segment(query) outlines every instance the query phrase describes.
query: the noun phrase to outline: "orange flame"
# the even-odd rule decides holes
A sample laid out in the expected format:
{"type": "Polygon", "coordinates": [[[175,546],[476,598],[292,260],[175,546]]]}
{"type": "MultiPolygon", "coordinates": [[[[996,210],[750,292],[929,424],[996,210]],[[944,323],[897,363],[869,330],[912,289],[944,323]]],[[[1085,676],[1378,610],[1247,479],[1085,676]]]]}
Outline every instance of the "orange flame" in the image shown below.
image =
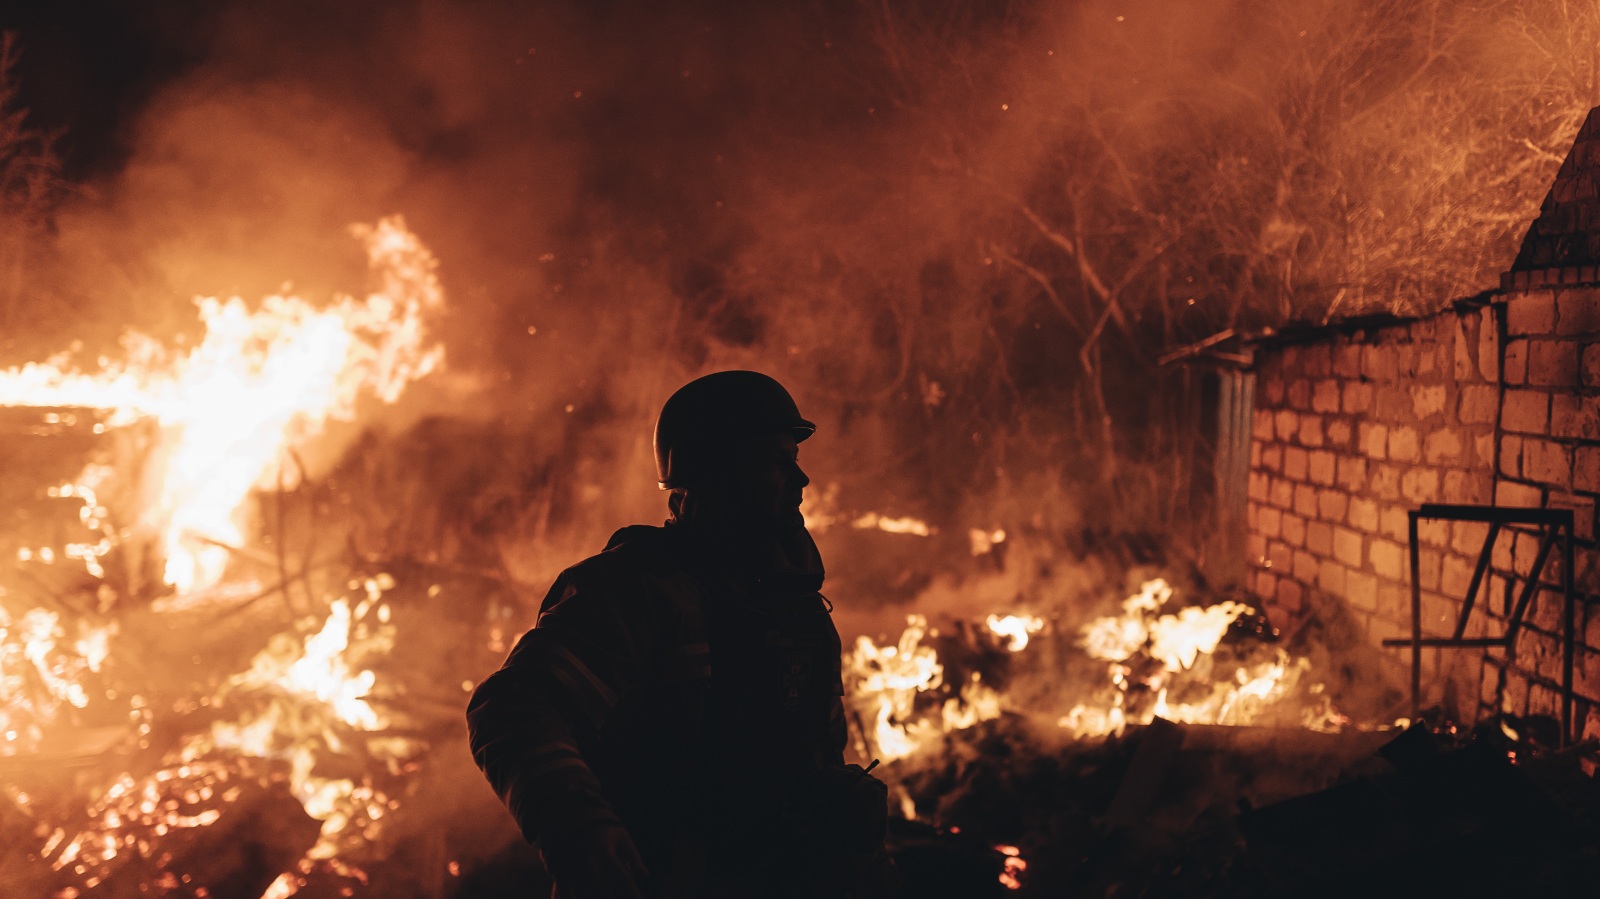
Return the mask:
{"type": "MultiPolygon", "coordinates": [[[[165,580],[183,593],[213,585],[221,578],[231,548],[244,543],[245,500],[252,487],[274,483],[288,448],[320,432],[329,420],[354,418],[358,398],[366,394],[392,404],[408,384],[439,367],[443,349],[428,342],[424,319],[444,303],[434,258],[397,216],[351,230],[362,240],[381,288],[362,299],[342,295],[322,310],[294,296],[269,296],[252,312],[240,298],[195,300],[206,336],[190,353],[176,354],[145,335],[131,333],[123,339],[126,361],[102,360],[99,372],[81,373],[66,355],[0,372],[0,405],[91,408],[108,412],[109,426],[152,418],[162,430],[160,496],[145,514],[164,532],[165,580]]],[[[88,471],[70,489],[92,505],[95,477],[88,471]]],[[[89,566],[104,550],[76,552],[89,566]]]]}

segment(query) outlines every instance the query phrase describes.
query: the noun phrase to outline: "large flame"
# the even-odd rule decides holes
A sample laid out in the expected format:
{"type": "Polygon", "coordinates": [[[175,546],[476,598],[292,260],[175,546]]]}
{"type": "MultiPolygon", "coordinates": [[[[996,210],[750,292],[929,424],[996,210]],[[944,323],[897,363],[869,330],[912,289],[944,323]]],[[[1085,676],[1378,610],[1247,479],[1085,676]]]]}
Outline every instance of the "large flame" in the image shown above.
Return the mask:
{"type": "MultiPolygon", "coordinates": [[[[107,427],[148,418],[160,425],[163,447],[158,499],[142,513],[164,533],[165,581],[185,593],[215,584],[221,577],[231,550],[245,543],[245,502],[250,490],[286,479],[291,485],[298,472],[283,465],[289,448],[321,431],[331,419],[352,419],[363,394],[394,403],[407,384],[437,368],[442,359],[442,348],[428,342],[424,318],[444,302],[433,256],[396,216],[372,226],[355,226],[380,287],[362,299],[343,295],[321,310],[295,296],[267,296],[254,311],[241,298],[196,300],[205,335],[189,352],[175,352],[142,333],[124,337],[125,361],[101,360],[98,372],[83,372],[65,355],[0,372],[0,405],[96,409],[107,413],[107,427]]],[[[87,472],[67,490],[84,490],[86,502],[93,502],[94,472],[87,472]]],[[[99,555],[78,550],[87,563],[99,555]]]]}

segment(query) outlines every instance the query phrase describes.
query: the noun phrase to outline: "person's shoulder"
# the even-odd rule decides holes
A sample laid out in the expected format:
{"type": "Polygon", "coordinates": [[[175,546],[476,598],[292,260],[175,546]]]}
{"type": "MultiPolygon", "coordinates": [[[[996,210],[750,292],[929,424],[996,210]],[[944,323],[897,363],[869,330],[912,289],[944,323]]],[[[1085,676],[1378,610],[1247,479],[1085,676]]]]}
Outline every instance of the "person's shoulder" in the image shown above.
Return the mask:
{"type": "Polygon", "coordinates": [[[676,569],[669,544],[670,538],[665,528],[643,525],[633,525],[621,529],[612,536],[603,551],[587,558],[566,569],[559,578],[564,581],[582,583],[604,583],[663,576],[672,573],[676,569]]]}

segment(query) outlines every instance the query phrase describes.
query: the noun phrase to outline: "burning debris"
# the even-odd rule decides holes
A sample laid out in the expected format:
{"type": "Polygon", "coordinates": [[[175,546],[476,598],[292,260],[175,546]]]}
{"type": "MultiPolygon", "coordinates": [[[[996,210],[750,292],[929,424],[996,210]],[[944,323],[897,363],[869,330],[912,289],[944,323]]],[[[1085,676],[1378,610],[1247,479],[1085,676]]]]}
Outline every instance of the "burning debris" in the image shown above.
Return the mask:
{"type": "Polygon", "coordinates": [[[188,351],[170,349],[141,334],[124,339],[125,359],[100,359],[97,371],[80,371],[66,355],[0,373],[0,403],[12,419],[40,409],[11,439],[34,442],[69,436],[90,447],[87,464],[35,504],[74,505],[76,521],[31,533],[51,541],[15,547],[16,568],[0,584],[1,764],[7,765],[10,838],[33,842],[27,857],[44,871],[9,881],[18,890],[70,899],[87,893],[288,897],[313,873],[359,885],[368,879],[357,863],[370,861],[427,740],[408,715],[381,709],[403,686],[379,685],[375,668],[387,663],[397,627],[387,593],[396,583],[387,573],[355,578],[342,596],[303,559],[291,571],[286,546],[260,535],[255,492],[294,490],[307,475],[300,454],[330,421],[355,419],[363,402],[394,403],[410,383],[439,368],[443,351],[428,338],[426,320],[443,306],[434,259],[397,217],[357,228],[377,285],[365,299],[344,296],[321,308],[293,296],[269,296],[253,310],[238,298],[197,300],[204,337],[188,351]],[[143,668],[145,652],[178,652],[168,633],[222,613],[265,624],[253,604],[265,595],[287,598],[293,585],[302,591],[297,626],[270,636],[241,672],[177,685],[143,668]],[[220,845],[255,847],[254,862],[206,860],[220,845]],[[138,577],[142,562],[158,557],[161,579],[138,577]],[[63,784],[49,761],[83,770],[63,784]],[[118,436],[136,433],[137,465],[118,436]],[[138,635],[118,628],[128,614],[138,623],[138,635]],[[240,829],[253,815],[262,827],[240,829]]]}

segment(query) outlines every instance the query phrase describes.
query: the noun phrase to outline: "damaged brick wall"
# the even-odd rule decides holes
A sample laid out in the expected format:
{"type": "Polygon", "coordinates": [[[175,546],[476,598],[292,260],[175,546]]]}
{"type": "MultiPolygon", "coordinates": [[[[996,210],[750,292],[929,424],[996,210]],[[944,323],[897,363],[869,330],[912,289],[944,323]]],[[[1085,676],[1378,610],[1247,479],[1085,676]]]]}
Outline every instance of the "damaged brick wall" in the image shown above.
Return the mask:
{"type": "MultiPolygon", "coordinates": [[[[1600,287],[1572,285],[1508,291],[1425,319],[1344,325],[1259,345],[1247,516],[1253,589],[1272,613],[1291,627],[1313,613],[1336,611],[1353,617],[1373,641],[1410,635],[1408,511],[1428,502],[1572,508],[1575,512],[1581,601],[1600,589],[1595,538],[1595,498],[1600,495],[1600,287]]],[[[1464,721],[1500,711],[1559,715],[1560,655],[1560,593],[1546,588],[1536,597],[1514,654],[1468,649],[1424,650],[1424,704],[1440,703],[1464,721]]],[[[1422,521],[1419,534],[1424,633],[1445,637],[1453,628],[1486,532],[1484,524],[1422,521]]],[[[1503,633],[1512,594],[1531,567],[1538,542],[1532,533],[1506,532],[1497,541],[1491,572],[1467,633],[1472,637],[1503,633]]],[[[1591,735],[1600,733],[1600,607],[1580,602],[1574,719],[1591,735]]],[[[1558,585],[1560,560],[1553,557],[1543,580],[1558,585]]],[[[1408,660],[1409,649],[1391,649],[1396,662],[1408,660]]]]}

